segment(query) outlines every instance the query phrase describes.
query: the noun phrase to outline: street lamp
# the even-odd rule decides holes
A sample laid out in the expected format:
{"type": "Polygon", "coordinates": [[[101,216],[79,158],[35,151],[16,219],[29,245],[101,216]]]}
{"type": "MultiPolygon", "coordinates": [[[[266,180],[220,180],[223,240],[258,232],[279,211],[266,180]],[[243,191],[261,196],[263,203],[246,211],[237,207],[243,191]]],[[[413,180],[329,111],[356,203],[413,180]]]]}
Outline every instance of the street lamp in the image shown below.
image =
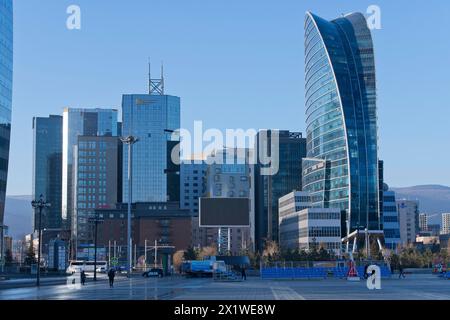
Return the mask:
{"type": "Polygon", "coordinates": [[[97,238],[98,230],[98,225],[99,223],[103,223],[103,219],[101,219],[98,217],[98,213],[96,213],[94,218],[89,218],[89,222],[93,223],[94,225],[94,269],[94,281],[97,281],[97,248],[98,244],[97,242],[98,236],[97,238]]]}
{"type": "Polygon", "coordinates": [[[40,267],[41,253],[41,249],[42,243],[41,245],[42,227],[42,210],[45,208],[50,207],[50,203],[45,202],[43,195],[41,193],[39,200],[34,200],[30,203],[34,209],[39,209],[38,230],[39,230],[38,235],[38,252],[37,273],[36,284],[39,288],[40,284],[40,267]]]}
{"type": "Polygon", "coordinates": [[[132,147],[135,143],[139,141],[139,139],[131,135],[126,137],[121,137],[120,139],[122,143],[128,145],[128,205],[127,228],[127,252],[128,272],[128,276],[131,276],[132,266],[132,260],[131,227],[131,213],[132,191],[132,147]]]}

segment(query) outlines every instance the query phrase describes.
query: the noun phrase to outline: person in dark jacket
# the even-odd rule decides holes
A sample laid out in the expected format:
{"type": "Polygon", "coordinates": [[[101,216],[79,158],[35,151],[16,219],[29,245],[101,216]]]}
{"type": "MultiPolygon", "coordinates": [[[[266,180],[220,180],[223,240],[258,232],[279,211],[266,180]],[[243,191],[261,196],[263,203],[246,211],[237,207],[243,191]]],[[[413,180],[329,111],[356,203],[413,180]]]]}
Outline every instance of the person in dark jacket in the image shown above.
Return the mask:
{"type": "Polygon", "coordinates": [[[242,280],[246,280],[246,273],[245,266],[242,266],[241,270],[241,274],[242,280]]]}
{"type": "Polygon", "coordinates": [[[398,268],[399,268],[399,279],[404,278],[406,278],[404,271],[403,265],[401,263],[398,268]]]}
{"type": "Polygon", "coordinates": [[[111,268],[108,273],[109,282],[110,288],[113,288],[114,284],[115,273],[115,269],[113,268],[111,268]]]}
{"type": "Polygon", "coordinates": [[[366,264],[364,268],[364,279],[367,279],[369,276],[367,272],[369,265],[370,264],[366,264]]]}
{"type": "Polygon", "coordinates": [[[86,279],[86,274],[84,270],[82,270],[80,276],[81,284],[84,285],[85,285],[86,279]]]}

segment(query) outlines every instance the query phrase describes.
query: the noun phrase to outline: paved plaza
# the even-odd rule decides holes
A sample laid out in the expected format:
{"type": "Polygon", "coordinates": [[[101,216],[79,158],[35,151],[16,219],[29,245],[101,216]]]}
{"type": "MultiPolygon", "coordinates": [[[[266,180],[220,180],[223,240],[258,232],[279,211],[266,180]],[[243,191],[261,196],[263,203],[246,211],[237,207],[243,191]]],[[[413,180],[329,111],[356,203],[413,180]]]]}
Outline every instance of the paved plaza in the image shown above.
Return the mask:
{"type": "Polygon", "coordinates": [[[450,281],[441,279],[432,275],[422,275],[416,274],[400,280],[395,277],[382,281],[382,290],[368,290],[365,281],[353,282],[337,279],[315,280],[262,280],[256,277],[250,277],[246,282],[216,282],[211,279],[187,279],[180,277],[167,277],[162,279],[137,277],[132,279],[118,278],[113,289],[109,287],[106,279],[102,279],[95,283],[88,281],[87,285],[81,288],[65,285],[53,285],[38,287],[4,289],[0,290],[0,300],[39,300],[43,299],[56,300],[324,300],[404,300],[450,300],[450,281]]]}

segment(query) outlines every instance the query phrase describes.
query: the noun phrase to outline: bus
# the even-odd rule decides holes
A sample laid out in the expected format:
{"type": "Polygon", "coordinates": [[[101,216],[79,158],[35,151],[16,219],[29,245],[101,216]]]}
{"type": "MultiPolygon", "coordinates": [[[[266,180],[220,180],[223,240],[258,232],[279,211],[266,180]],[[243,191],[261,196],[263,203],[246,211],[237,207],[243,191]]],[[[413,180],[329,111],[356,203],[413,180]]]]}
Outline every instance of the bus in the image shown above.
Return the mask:
{"type": "MultiPolygon", "coordinates": [[[[79,260],[77,261],[70,261],[69,267],[67,268],[66,272],[67,274],[71,274],[78,273],[82,271],[93,273],[95,264],[94,261],[85,261],[79,260]]],[[[96,266],[97,264],[97,272],[106,272],[107,270],[107,262],[105,261],[97,261],[96,266]]]]}

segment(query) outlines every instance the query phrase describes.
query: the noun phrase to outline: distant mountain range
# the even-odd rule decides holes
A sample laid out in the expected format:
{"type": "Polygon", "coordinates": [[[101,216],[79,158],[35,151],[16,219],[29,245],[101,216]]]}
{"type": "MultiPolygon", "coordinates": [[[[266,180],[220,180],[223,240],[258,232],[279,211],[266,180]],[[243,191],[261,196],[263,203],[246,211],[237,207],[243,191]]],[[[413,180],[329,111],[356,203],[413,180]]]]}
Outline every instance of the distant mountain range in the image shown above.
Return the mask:
{"type": "Polygon", "coordinates": [[[396,188],[391,188],[391,190],[395,191],[397,200],[401,199],[414,200],[419,200],[419,208],[420,212],[429,214],[429,223],[434,224],[441,224],[441,214],[443,213],[450,212],[450,187],[439,185],[419,185],[419,186],[396,188]]]}
{"type": "MultiPolygon", "coordinates": [[[[419,200],[421,212],[429,214],[429,223],[436,224],[441,224],[441,214],[445,212],[450,212],[450,187],[439,185],[422,185],[418,186],[397,188],[394,187],[390,189],[395,191],[397,199],[419,200]]],[[[16,239],[21,239],[24,235],[32,232],[32,209],[30,204],[31,196],[26,195],[24,196],[7,196],[5,214],[5,225],[9,226],[9,234],[16,239]]]]}

